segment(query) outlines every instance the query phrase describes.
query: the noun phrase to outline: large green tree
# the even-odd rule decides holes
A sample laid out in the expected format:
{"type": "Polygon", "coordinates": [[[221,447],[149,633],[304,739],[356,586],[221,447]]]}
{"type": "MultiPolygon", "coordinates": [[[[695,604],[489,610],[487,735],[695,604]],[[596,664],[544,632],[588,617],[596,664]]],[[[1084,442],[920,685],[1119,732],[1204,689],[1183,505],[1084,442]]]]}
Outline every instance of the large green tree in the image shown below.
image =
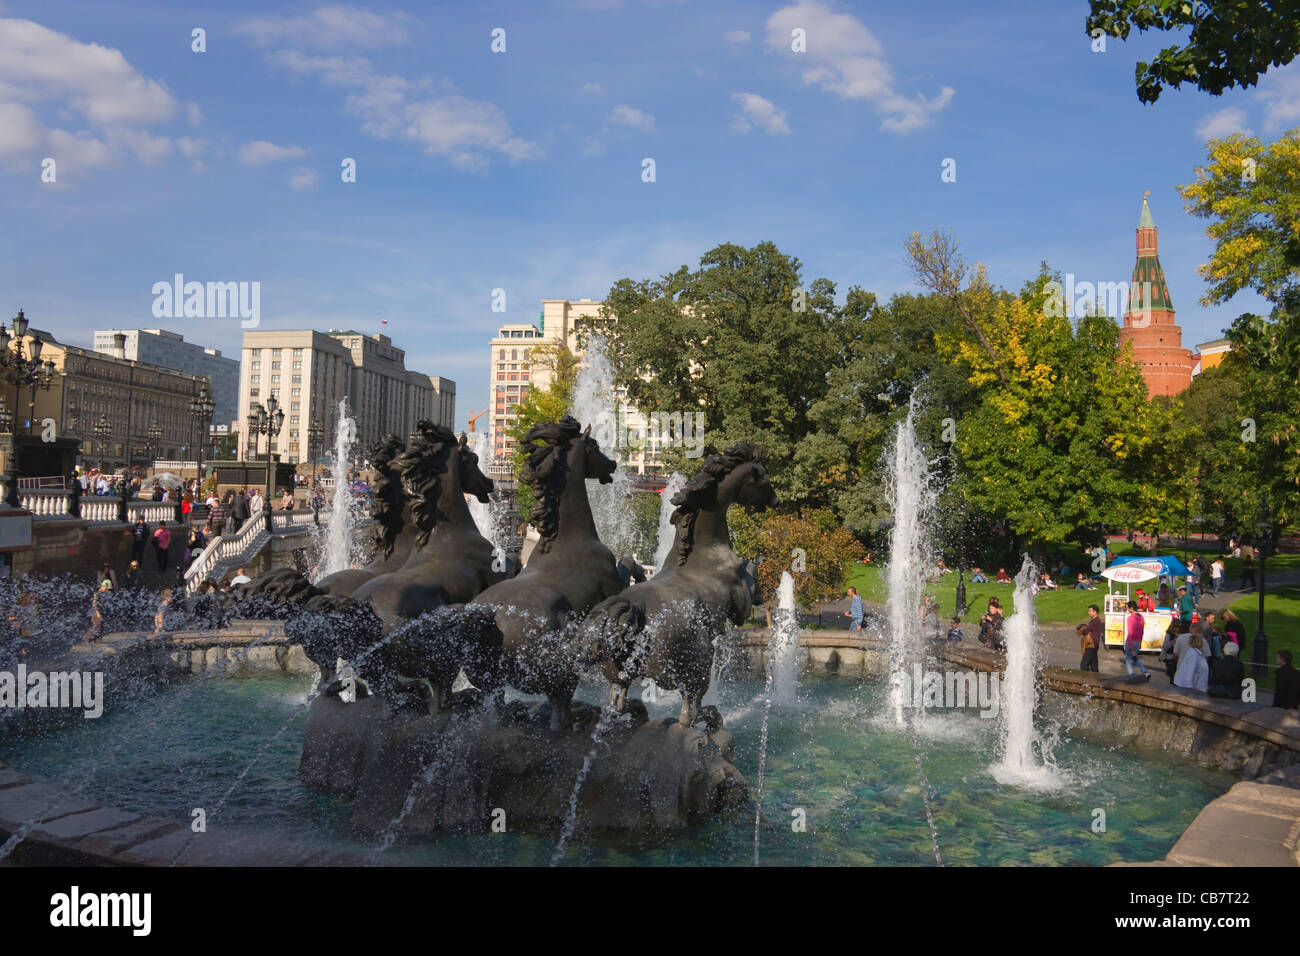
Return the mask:
{"type": "Polygon", "coordinates": [[[1163,49],[1152,61],[1136,63],[1136,93],[1143,103],[1155,103],[1164,87],[1178,88],[1185,82],[1216,95],[1235,86],[1250,87],[1271,67],[1286,65],[1300,53],[1300,0],[1091,0],[1086,26],[1089,36],[1107,35],[1126,39],[1132,29],[1185,32],[1185,43],[1163,49]]]}
{"type": "Polygon", "coordinates": [[[774,484],[785,505],[796,504],[802,496],[790,463],[801,440],[814,428],[810,409],[826,392],[830,373],[844,363],[847,349],[873,299],[858,289],[850,289],[844,305],[837,305],[835,285],[825,278],[805,282],[798,259],[781,252],[772,242],[762,242],[750,248],[728,243],[704,253],[696,270],[684,267],[659,279],[618,280],[605,298],[605,315],[618,317],[608,330],[608,353],[632,405],[647,414],[704,413],[707,443],[717,449],[738,441],[752,441],[764,447],[774,484]]]}
{"type": "Polygon", "coordinates": [[[1215,242],[1214,254],[1200,271],[1210,284],[1202,300],[1208,304],[1227,301],[1241,289],[1253,289],[1274,306],[1268,318],[1248,313],[1237,317],[1227,334],[1234,347],[1230,363],[1241,384],[1237,407],[1237,457],[1246,460],[1250,474],[1242,507],[1252,499],[1273,509],[1276,524],[1288,525],[1300,518],[1300,131],[1292,131],[1266,147],[1256,139],[1234,136],[1207,144],[1209,162],[1196,170],[1196,181],[1180,188],[1189,213],[1211,220],[1207,232],[1215,242]]]}

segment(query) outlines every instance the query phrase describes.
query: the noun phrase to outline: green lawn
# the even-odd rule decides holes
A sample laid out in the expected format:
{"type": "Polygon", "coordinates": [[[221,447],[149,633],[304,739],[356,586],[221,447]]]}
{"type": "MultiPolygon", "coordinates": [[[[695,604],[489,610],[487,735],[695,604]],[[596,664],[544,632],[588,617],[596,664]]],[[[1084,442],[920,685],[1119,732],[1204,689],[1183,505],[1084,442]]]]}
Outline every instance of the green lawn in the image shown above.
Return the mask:
{"type": "MultiPolygon", "coordinates": [[[[1040,593],[1036,600],[1039,621],[1046,624],[1076,624],[1087,620],[1087,605],[1095,603],[1101,609],[1107,585],[1102,580],[1095,591],[1065,590],[1040,593]]],[[[978,620],[985,610],[989,596],[998,596],[1006,616],[1014,612],[1013,584],[972,584],[967,577],[967,620],[978,620]]],[[[848,573],[847,584],[857,587],[865,602],[885,603],[887,593],[880,566],[857,564],[848,573]]],[[[1300,607],[1292,606],[1289,612],[1285,610],[1289,600],[1284,597],[1275,606],[1271,587],[1266,606],[1266,621],[1270,633],[1280,638],[1285,631],[1293,641],[1300,626],[1300,607]],[[1278,618],[1274,618],[1273,607],[1278,607],[1278,618]]],[[[926,585],[926,590],[938,600],[945,622],[951,617],[954,607],[957,574],[953,572],[943,576],[941,581],[926,585]]],[[[1248,625],[1248,635],[1254,636],[1257,598],[1252,594],[1232,604],[1232,608],[1248,625]]],[[[1300,554],[1282,554],[1268,560],[1267,567],[1270,576],[1281,571],[1300,568],[1300,554]]],[[[1089,566],[1091,560],[1075,549],[1062,549],[1072,575],[1089,566]]],[[[1111,546],[1117,555],[1149,556],[1146,548],[1129,546],[1121,542],[1111,546]]],[[[1224,563],[1228,581],[1234,584],[1240,579],[1240,559],[1229,559],[1224,563]]],[[[1218,609],[1213,598],[1202,602],[1202,607],[1218,609]]],[[[1270,647],[1285,646],[1297,649],[1292,644],[1270,641],[1270,647]]],[[[1170,551],[1162,548],[1161,553],[1182,555],[1182,550],[1170,551]]],[[[1008,572],[1014,575],[1017,568],[1008,567],[1008,572]]]]}

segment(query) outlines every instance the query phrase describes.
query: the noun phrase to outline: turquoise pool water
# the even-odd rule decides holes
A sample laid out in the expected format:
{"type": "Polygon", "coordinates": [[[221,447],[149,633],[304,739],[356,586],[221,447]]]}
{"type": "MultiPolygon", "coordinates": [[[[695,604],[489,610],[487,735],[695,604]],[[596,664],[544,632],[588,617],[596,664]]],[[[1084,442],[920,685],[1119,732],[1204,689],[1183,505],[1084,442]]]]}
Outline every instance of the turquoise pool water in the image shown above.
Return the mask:
{"type": "MultiPolygon", "coordinates": [[[[140,698],[128,708],[64,727],[54,736],[0,743],[0,758],[34,776],[56,779],[87,796],[122,808],[188,821],[193,807],[207,808],[209,834],[230,826],[365,854],[376,846],[348,832],[346,802],[316,794],[299,783],[296,773],[311,682],[298,678],[201,680],[140,698]],[[218,803],[251,762],[251,769],[217,812],[218,803]]],[[[1205,803],[1224,792],[1234,779],[1175,758],[1061,738],[1054,750],[1061,787],[1048,793],[1001,787],[988,772],[997,748],[997,724],[972,712],[929,713],[917,737],[940,854],[948,865],[1071,865],[1154,859],[1163,856],[1205,803]],[[1105,832],[1093,832],[1097,808],[1105,811],[1105,832]]],[[[937,865],[910,736],[880,721],[884,688],[845,680],[805,679],[797,708],[772,710],[760,834],[760,861],[770,865],[937,865]]],[[[737,765],[751,785],[749,806],[655,846],[569,843],[565,864],[752,865],[762,683],[729,683],[720,704],[737,742],[737,765]]],[[[546,865],[557,837],[486,833],[451,836],[424,845],[396,844],[381,859],[400,863],[546,865]]],[[[674,714],[677,698],[668,694],[649,706],[653,717],[674,714]]],[[[600,701],[601,688],[583,687],[580,698],[600,701]]]]}

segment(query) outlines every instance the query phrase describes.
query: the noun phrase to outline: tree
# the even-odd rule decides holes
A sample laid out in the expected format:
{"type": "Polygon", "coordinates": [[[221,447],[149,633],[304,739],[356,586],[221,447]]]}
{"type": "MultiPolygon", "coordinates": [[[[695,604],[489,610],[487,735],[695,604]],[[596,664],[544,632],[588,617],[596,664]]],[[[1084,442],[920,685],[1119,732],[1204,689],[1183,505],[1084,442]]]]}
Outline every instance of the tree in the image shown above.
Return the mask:
{"type": "Polygon", "coordinates": [[[984,335],[979,339],[964,331],[941,334],[938,345],[949,360],[962,363],[980,396],[975,410],[956,423],[956,441],[967,498],[972,508],[1007,518],[1019,539],[1041,545],[1077,537],[1100,522],[1119,523],[1134,508],[1167,511],[1160,499],[1169,492],[1148,479],[1158,460],[1157,430],[1141,372],[1119,349],[1117,324],[1105,315],[1084,315],[1074,325],[1061,309],[1046,309],[1051,277],[1045,269],[1015,297],[990,296],[988,309],[973,314],[984,335]]]}
{"type": "Polygon", "coordinates": [[[820,604],[842,596],[845,566],[860,560],[866,550],[828,509],[811,509],[801,514],[784,514],[774,511],[752,514],[737,506],[728,511],[728,522],[733,531],[733,547],[741,558],[758,560],[757,574],[764,601],[770,608],[774,606],[782,574],[789,571],[793,579],[796,604],[805,611],[811,611],[820,604]]]}
{"type": "Polygon", "coordinates": [[[1209,165],[1198,168],[1196,182],[1179,187],[1190,213],[1212,221],[1206,232],[1215,240],[1214,255],[1200,271],[1210,284],[1203,302],[1225,302],[1242,289],[1252,288],[1274,306],[1268,318],[1248,313],[1239,316],[1227,333],[1234,349],[1229,358],[1242,386],[1237,406],[1240,456],[1248,461],[1248,487],[1259,504],[1273,507],[1277,525],[1293,523],[1300,514],[1300,189],[1300,131],[1291,131],[1266,148],[1258,140],[1237,136],[1208,143],[1209,165]]]}
{"type": "Polygon", "coordinates": [[[1184,45],[1167,47],[1150,62],[1138,62],[1135,69],[1137,94],[1142,103],[1155,103],[1165,86],[1179,88],[1183,82],[1192,83],[1202,90],[1217,95],[1234,86],[1251,87],[1270,66],[1283,66],[1300,54],[1300,0],[1212,0],[1091,0],[1086,26],[1089,36],[1106,35],[1126,39],[1135,26],[1138,30],[1181,31],[1190,28],[1184,45]]]}
{"type": "MultiPolygon", "coordinates": [[[[516,481],[525,463],[529,448],[524,439],[528,432],[537,423],[557,421],[570,412],[579,362],[563,342],[538,344],[530,353],[533,369],[543,368],[551,375],[548,384],[542,388],[532,387],[527,398],[516,408],[516,420],[506,431],[516,442],[511,464],[516,481]]],[[[530,521],[532,506],[532,488],[519,481],[516,500],[518,512],[522,521],[530,521]]]]}
{"type": "Polygon", "coordinates": [[[1207,143],[1209,165],[1196,168],[1196,182],[1178,187],[1189,214],[1211,220],[1206,234],[1216,242],[1211,261],[1198,269],[1210,286],[1200,300],[1205,305],[1224,303],[1244,288],[1251,288],[1276,305],[1300,282],[1300,132],[1294,129],[1267,147],[1259,139],[1236,135],[1207,143]]]}
{"type": "Polygon", "coordinates": [[[704,253],[695,272],[684,267],[658,280],[618,280],[607,295],[603,314],[618,319],[608,329],[608,354],[631,404],[645,414],[703,412],[708,443],[718,449],[739,441],[752,441],[764,447],[774,486],[786,507],[796,503],[788,464],[798,443],[811,430],[810,407],[827,392],[828,373],[844,361],[845,348],[867,306],[868,296],[851,289],[845,306],[836,306],[834,284],[823,278],[804,284],[799,261],[765,241],[749,249],[728,243],[704,253]]]}

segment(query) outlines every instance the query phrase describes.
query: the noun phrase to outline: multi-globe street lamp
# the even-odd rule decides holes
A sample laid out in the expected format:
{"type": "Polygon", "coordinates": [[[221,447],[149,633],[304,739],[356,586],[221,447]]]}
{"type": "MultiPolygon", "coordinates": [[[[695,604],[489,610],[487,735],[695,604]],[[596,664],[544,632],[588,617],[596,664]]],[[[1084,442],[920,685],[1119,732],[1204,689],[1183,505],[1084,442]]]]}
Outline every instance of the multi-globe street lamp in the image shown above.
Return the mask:
{"type": "Polygon", "coordinates": [[[156,460],[159,446],[163,433],[163,429],[156,419],[148,426],[147,435],[149,439],[149,467],[153,467],[154,460],[156,460]]]}
{"type": "Polygon", "coordinates": [[[105,461],[105,448],[112,434],[112,427],[108,419],[106,414],[101,414],[100,420],[92,426],[92,430],[95,437],[100,456],[100,469],[104,471],[105,461]]]}
{"type": "MultiPolygon", "coordinates": [[[[36,389],[51,389],[55,370],[53,361],[40,361],[43,343],[35,334],[28,340],[29,323],[21,308],[11,322],[12,331],[0,323],[0,367],[3,381],[14,385],[14,409],[4,419],[1,426],[8,434],[17,435],[17,410],[21,403],[21,389],[31,387],[31,407],[34,411],[36,389]]],[[[19,467],[16,442],[11,445],[9,468],[10,480],[6,502],[14,506],[18,504],[19,467]]]]}
{"type": "Polygon", "coordinates": [[[312,423],[307,427],[308,453],[312,461],[312,490],[315,491],[316,481],[317,458],[320,452],[320,447],[324,437],[324,427],[318,423],[312,423]]]}
{"type": "Polygon", "coordinates": [[[198,392],[189,405],[192,423],[191,434],[191,446],[195,449],[197,478],[199,485],[197,494],[202,494],[203,476],[203,452],[207,436],[207,431],[215,406],[205,380],[200,380],[198,392]],[[199,434],[198,442],[193,441],[196,428],[199,434]]]}

